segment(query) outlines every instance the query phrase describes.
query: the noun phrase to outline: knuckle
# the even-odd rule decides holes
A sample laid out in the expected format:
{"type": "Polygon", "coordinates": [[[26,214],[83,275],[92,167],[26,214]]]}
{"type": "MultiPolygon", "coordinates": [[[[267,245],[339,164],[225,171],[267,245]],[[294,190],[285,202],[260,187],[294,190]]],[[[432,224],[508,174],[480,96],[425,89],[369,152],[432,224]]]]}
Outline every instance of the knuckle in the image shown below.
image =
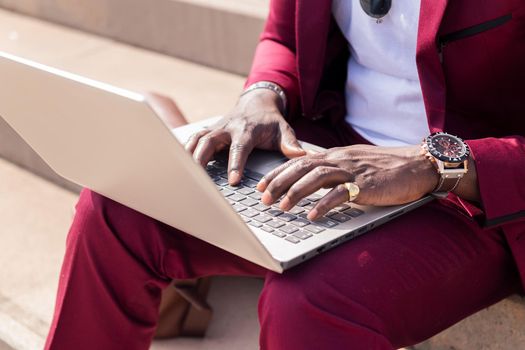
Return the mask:
{"type": "Polygon", "coordinates": [[[299,199],[301,191],[300,190],[297,186],[293,186],[288,190],[287,194],[287,198],[288,196],[290,200],[295,201],[295,200],[299,199]]]}
{"type": "Polygon", "coordinates": [[[233,142],[230,146],[230,152],[238,153],[246,150],[248,147],[245,143],[239,142],[233,142]]]}
{"type": "Polygon", "coordinates": [[[282,182],[279,180],[274,179],[270,184],[267,189],[267,190],[272,196],[277,194],[279,190],[282,186],[282,182]]]}
{"type": "Polygon", "coordinates": [[[213,138],[211,135],[206,135],[202,137],[201,137],[198,142],[200,144],[206,144],[212,142],[213,138]]]}
{"type": "Polygon", "coordinates": [[[306,158],[299,161],[297,161],[297,166],[302,169],[306,170],[312,168],[314,165],[312,160],[308,158],[306,158]]]}
{"type": "Polygon", "coordinates": [[[322,166],[315,168],[314,173],[314,175],[318,178],[323,178],[329,175],[332,171],[332,169],[328,167],[324,166],[322,166]]]}
{"type": "Polygon", "coordinates": [[[319,201],[316,207],[317,210],[322,213],[329,211],[330,208],[327,201],[325,200],[323,201],[319,201]]]}

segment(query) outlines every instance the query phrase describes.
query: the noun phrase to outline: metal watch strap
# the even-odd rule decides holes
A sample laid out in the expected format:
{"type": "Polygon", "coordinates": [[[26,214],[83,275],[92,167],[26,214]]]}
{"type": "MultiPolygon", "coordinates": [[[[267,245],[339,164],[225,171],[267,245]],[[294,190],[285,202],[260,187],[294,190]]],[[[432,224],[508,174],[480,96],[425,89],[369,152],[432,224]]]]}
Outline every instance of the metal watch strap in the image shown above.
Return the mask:
{"type": "Polygon", "coordinates": [[[445,178],[441,173],[440,180],[437,186],[433,191],[433,193],[445,193],[454,191],[459,184],[459,183],[462,178],[463,177],[451,178],[445,178]]]}
{"type": "Polygon", "coordinates": [[[440,177],[438,184],[432,192],[435,194],[446,193],[454,191],[465,174],[466,172],[466,163],[464,168],[458,167],[457,169],[451,168],[445,168],[445,163],[437,159],[430,153],[426,144],[425,139],[421,146],[423,155],[429,160],[436,169],[440,177]]]}
{"type": "Polygon", "coordinates": [[[282,106],[282,114],[286,113],[287,107],[287,99],[286,95],[284,91],[279,85],[272,82],[265,81],[261,81],[253,84],[248,87],[241,95],[242,96],[254,90],[259,89],[267,89],[272,91],[277,94],[280,98],[282,106]]]}

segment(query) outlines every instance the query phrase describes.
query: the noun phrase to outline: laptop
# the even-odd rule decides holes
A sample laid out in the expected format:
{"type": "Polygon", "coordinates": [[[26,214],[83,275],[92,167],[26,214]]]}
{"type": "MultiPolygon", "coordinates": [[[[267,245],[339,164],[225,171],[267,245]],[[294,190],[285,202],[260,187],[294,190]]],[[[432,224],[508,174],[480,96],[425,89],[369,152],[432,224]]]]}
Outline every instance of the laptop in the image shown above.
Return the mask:
{"type": "MultiPolygon", "coordinates": [[[[204,169],[184,149],[183,144],[190,135],[215,121],[213,118],[172,130],[167,127],[145,101],[142,95],[60,70],[5,53],[0,52],[0,115],[59,175],[160,221],[261,266],[280,273],[360,235],[433,199],[429,196],[405,205],[386,207],[343,205],[333,210],[319,221],[311,222],[306,219],[306,214],[327,190],[323,190],[303,200],[289,212],[284,213],[275,206],[266,208],[260,201],[260,194],[254,188],[258,180],[267,172],[287,160],[277,152],[256,151],[249,157],[243,182],[237,187],[229,186],[226,179],[226,156],[220,155],[204,169]]],[[[303,143],[305,149],[320,150],[318,146],[303,143]]]]}

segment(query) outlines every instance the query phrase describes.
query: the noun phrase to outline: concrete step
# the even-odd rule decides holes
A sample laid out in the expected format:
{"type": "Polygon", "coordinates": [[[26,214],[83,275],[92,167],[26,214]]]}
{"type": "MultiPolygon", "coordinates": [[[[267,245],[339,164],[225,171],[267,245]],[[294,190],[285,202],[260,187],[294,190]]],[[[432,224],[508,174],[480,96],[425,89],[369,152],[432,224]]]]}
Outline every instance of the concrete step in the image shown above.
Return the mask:
{"type": "Polygon", "coordinates": [[[116,40],[212,67],[239,74],[248,74],[254,50],[268,12],[269,0],[99,0],[81,1],[0,0],[0,7],[68,26],[116,40]]]}
{"type": "MultiPolygon", "coordinates": [[[[31,59],[45,64],[134,91],[156,91],[172,97],[177,103],[189,121],[195,121],[211,116],[225,113],[234,105],[243,86],[244,78],[240,76],[127,45],[93,35],[13,13],[9,11],[0,10],[0,50],[31,59]]],[[[58,177],[0,118],[0,156],[27,168],[52,181],[73,190],[78,190],[78,187],[58,177]]]]}
{"type": "MultiPolygon", "coordinates": [[[[2,225],[0,232],[0,267],[0,350],[29,350],[42,349],[52,316],[60,267],[64,251],[66,235],[72,219],[74,205],[77,199],[76,195],[49,182],[10,163],[0,159],[0,221],[2,225]]],[[[238,349],[256,349],[258,341],[257,301],[262,285],[262,280],[239,278],[216,278],[210,291],[209,301],[215,311],[213,319],[205,339],[194,339],[186,338],[154,342],[152,350],[177,349],[186,350],[209,349],[221,350],[238,349]]]]}

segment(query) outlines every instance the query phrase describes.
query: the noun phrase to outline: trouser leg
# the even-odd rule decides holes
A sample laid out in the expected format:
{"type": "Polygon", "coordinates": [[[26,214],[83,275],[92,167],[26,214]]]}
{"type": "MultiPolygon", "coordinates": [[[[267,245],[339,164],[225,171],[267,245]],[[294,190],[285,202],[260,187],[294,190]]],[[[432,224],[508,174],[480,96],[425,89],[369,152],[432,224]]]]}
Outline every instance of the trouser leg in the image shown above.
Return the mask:
{"type": "Polygon", "coordinates": [[[512,258],[504,239],[497,230],[483,230],[454,209],[450,209],[438,203],[433,203],[386,224],[363,236],[325,253],[282,274],[268,274],[259,305],[262,349],[303,349],[350,349],[355,350],[392,349],[417,343],[437,333],[473,313],[498,301],[519,290],[519,278],[512,258]]]}
{"type": "Polygon", "coordinates": [[[148,349],[157,321],[161,290],[174,278],[182,279],[211,275],[241,275],[262,276],[266,271],[262,268],[172,228],[88,190],[84,190],[77,206],[77,213],[68,237],[66,253],[60,277],[55,313],[45,349],[74,350],[89,349],[105,350],[124,349],[148,349]]]}

